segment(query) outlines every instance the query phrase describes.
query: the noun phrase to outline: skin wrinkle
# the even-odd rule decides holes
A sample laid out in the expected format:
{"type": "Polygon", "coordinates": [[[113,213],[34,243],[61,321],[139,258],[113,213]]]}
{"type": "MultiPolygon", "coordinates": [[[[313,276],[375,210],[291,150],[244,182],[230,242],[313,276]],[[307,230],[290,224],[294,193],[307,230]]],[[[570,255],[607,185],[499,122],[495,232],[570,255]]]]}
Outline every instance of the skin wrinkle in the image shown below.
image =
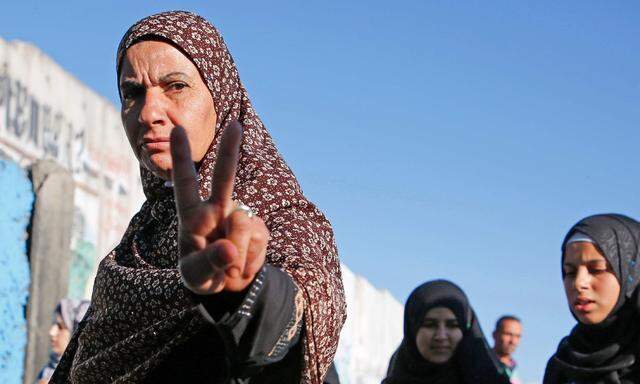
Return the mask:
{"type": "Polygon", "coordinates": [[[126,87],[121,93],[123,97],[121,115],[130,144],[136,156],[143,166],[160,178],[170,181],[172,164],[169,145],[158,144],[162,148],[154,148],[153,152],[145,149],[143,138],[169,138],[172,128],[179,125],[185,128],[192,155],[192,160],[197,163],[201,161],[212,143],[216,124],[216,113],[213,100],[196,67],[182,52],[166,42],[149,40],[139,42],[128,49],[124,58],[120,78],[120,85],[128,84],[140,90],[127,99],[126,87]],[[180,90],[170,88],[178,84],[186,86],[180,90]]]}

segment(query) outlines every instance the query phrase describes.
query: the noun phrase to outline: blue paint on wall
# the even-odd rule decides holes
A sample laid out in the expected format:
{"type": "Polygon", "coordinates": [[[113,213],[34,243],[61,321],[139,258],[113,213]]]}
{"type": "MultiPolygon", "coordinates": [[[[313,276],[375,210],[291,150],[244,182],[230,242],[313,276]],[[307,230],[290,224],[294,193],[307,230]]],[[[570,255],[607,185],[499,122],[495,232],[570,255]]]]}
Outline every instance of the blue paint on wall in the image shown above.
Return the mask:
{"type": "Polygon", "coordinates": [[[0,275],[0,383],[13,384],[21,384],[23,376],[25,352],[27,340],[27,325],[25,317],[25,307],[27,303],[30,278],[26,245],[27,229],[32,211],[34,196],[31,182],[24,171],[19,166],[12,162],[0,159],[0,245],[0,275]]]}

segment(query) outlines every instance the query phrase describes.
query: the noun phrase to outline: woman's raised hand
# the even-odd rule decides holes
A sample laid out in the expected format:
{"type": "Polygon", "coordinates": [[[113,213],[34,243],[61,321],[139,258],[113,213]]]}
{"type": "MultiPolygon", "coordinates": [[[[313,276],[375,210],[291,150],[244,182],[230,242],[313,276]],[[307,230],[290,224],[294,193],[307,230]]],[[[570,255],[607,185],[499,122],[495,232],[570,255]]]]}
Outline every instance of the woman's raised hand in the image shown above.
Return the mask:
{"type": "Polygon", "coordinates": [[[237,121],[233,121],[223,130],[212,179],[212,190],[210,199],[202,201],[198,193],[199,184],[185,130],[178,126],[173,129],[171,135],[172,174],[174,193],[179,221],[179,244],[180,252],[179,267],[185,287],[198,294],[213,294],[223,291],[238,292],[244,290],[251,282],[264,263],[269,233],[262,219],[237,208],[237,204],[231,199],[242,137],[242,127],[237,121]]]}

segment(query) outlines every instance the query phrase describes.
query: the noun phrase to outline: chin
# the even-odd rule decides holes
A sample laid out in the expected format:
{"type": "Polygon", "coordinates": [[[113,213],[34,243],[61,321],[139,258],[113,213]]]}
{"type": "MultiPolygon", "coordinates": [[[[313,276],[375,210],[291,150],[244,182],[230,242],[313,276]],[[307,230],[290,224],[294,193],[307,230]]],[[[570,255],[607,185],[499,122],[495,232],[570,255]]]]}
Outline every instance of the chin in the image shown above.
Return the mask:
{"type": "Polygon", "coordinates": [[[434,364],[444,364],[448,362],[450,360],[451,356],[445,357],[437,356],[439,357],[433,357],[429,359],[426,359],[430,362],[434,364]]]}
{"type": "Polygon", "coordinates": [[[149,158],[143,160],[143,166],[155,175],[165,180],[171,180],[171,174],[172,164],[170,155],[159,154],[158,155],[154,155],[149,158]]]}
{"type": "Polygon", "coordinates": [[[605,319],[593,314],[581,314],[579,315],[574,313],[574,314],[580,322],[586,325],[595,325],[602,322],[605,319]]]}

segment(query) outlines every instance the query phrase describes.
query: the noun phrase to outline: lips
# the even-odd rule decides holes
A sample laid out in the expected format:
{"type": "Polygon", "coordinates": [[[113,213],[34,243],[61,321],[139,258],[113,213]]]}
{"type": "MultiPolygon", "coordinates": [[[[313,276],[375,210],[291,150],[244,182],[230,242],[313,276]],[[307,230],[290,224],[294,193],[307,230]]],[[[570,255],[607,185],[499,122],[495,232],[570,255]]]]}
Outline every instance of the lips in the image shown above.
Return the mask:
{"type": "Polygon", "coordinates": [[[141,148],[151,152],[165,151],[165,150],[169,149],[170,145],[170,141],[169,137],[144,137],[140,146],[141,148]]]}
{"type": "Polygon", "coordinates": [[[580,312],[587,312],[591,310],[595,304],[595,301],[587,298],[583,298],[579,297],[573,302],[574,309],[580,312]]]}
{"type": "Polygon", "coordinates": [[[450,351],[450,347],[448,346],[431,346],[431,348],[430,348],[432,351],[442,353],[450,351]]]}

